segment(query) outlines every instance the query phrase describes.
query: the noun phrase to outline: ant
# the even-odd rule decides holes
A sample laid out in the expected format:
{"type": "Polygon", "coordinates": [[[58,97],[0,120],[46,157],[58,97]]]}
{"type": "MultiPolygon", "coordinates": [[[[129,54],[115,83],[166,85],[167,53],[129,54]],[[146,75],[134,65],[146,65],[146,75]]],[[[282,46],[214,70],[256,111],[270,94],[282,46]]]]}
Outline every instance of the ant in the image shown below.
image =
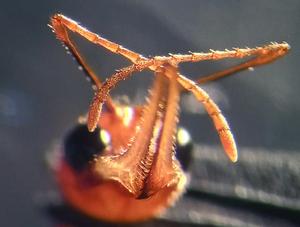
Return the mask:
{"type": "Polygon", "coordinates": [[[169,54],[169,56],[157,56],[149,58],[125,48],[98,35],[86,29],[73,20],[61,14],[56,14],[51,17],[50,26],[58,39],[66,46],[91,82],[95,91],[95,95],[90,106],[85,124],[76,126],[66,137],[60,162],[56,166],[55,170],[57,180],[66,201],[82,212],[92,217],[111,222],[134,222],[148,219],[159,214],[174,203],[184,191],[187,183],[187,178],[182,166],[177,159],[175,149],[180,97],[181,93],[188,91],[194,94],[197,100],[203,104],[215,127],[226,154],[232,162],[237,162],[238,156],[235,141],[229,126],[219,107],[199,85],[231,75],[237,72],[271,62],[287,53],[290,48],[287,43],[272,43],[263,47],[249,48],[235,48],[231,50],[217,51],[211,50],[207,53],[190,52],[186,54],[169,54]],[[69,35],[70,31],[78,34],[91,42],[128,59],[132,64],[117,71],[102,83],[83,58],[69,35]],[[146,103],[142,106],[128,106],[115,103],[109,95],[110,91],[121,81],[126,79],[134,73],[146,69],[153,71],[155,79],[146,103]],[[239,58],[252,57],[245,62],[194,81],[187,78],[178,71],[178,64],[184,62],[194,62],[232,58],[239,58]],[[106,108],[102,111],[104,103],[106,108]]]}

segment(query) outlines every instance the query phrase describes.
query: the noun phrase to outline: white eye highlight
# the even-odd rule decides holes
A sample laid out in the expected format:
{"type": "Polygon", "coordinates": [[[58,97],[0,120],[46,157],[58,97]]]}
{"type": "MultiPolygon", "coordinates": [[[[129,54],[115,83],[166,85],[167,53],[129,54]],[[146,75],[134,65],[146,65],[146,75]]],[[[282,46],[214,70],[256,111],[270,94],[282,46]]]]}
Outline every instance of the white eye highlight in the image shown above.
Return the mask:
{"type": "Polygon", "coordinates": [[[100,139],[106,146],[110,144],[111,140],[111,136],[110,136],[109,132],[103,129],[101,129],[99,135],[100,139]]]}
{"type": "Polygon", "coordinates": [[[184,146],[190,142],[191,140],[191,138],[188,132],[188,131],[183,128],[179,128],[177,132],[177,141],[180,146],[184,146]]]}

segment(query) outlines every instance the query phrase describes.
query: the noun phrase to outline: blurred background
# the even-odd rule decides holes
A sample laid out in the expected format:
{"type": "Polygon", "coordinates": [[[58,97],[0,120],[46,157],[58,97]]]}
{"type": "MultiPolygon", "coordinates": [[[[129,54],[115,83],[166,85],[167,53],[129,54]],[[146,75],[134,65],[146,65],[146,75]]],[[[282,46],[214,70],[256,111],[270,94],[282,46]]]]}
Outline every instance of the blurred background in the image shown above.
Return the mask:
{"type": "MultiPolygon", "coordinates": [[[[299,89],[300,75],[299,63],[300,55],[300,2],[296,0],[277,1],[257,0],[248,1],[178,0],[124,1],[120,0],[62,1],[3,1],[0,10],[1,35],[0,40],[1,57],[0,96],[0,226],[54,226],[71,222],[72,226],[102,226],[106,224],[77,217],[76,213],[60,207],[50,209],[48,204],[54,204],[58,201],[55,183],[45,161],[46,154],[62,141],[66,131],[75,124],[79,116],[86,113],[93,94],[89,84],[47,26],[50,16],[58,12],[63,13],[104,37],[147,56],[162,55],[192,51],[222,50],[226,48],[265,45],[272,41],[287,41],[293,49],[287,56],[271,64],[238,74],[232,77],[203,86],[220,106],[229,122],[238,145],[240,158],[238,163],[233,164],[224,155],[217,135],[210,120],[192,96],[188,95],[183,96],[180,124],[190,131],[195,143],[194,157],[191,169],[191,183],[185,196],[165,216],[138,226],[276,226],[296,226],[300,221],[300,151],[299,133],[300,123],[299,89]]],[[[79,37],[75,37],[82,51],[94,69],[104,78],[112,74],[115,69],[128,65],[127,61],[87,42],[79,37]]],[[[142,103],[153,75],[149,71],[121,83],[113,92],[113,97],[129,96],[132,103],[142,103]]],[[[238,61],[225,61],[185,64],[181,66],[182,73],[193,79],[230,66],[238,61]]]]}

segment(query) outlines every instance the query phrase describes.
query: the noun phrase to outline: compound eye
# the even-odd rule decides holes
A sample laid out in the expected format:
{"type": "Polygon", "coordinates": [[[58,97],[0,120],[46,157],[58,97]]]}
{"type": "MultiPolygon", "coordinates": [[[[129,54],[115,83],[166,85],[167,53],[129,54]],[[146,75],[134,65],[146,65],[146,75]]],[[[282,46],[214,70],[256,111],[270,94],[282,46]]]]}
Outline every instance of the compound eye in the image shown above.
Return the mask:
{"type": "Polygon", "coordinates": [[[107,131],[103,130],[98,127],[94,132],[89,132],[86,125],[77,125],[68,133],[65,139],[64,146],[64,151],[65,159],[70,166],[76,171],[80,171],[86,168],[93,159],[98,155],[102,153],[109,144],[110,140],[107,131]]]}
{"type": "Polygon", "coordinates": [[[179,127],[177,131],[176,140],[176,157],[180,163],[183,170],[187,171],[189,168],[192,158],[193,143],[191,137],[189,133],[186,129],[179,127]]]}

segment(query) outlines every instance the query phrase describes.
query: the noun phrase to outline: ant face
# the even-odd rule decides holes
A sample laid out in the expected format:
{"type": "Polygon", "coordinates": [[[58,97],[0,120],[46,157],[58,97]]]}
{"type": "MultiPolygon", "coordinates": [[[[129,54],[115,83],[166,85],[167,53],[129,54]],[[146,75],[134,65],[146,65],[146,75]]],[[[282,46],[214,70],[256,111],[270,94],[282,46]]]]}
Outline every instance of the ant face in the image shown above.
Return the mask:
{"type": "Polygon", "coordinates": [[[51,19],[51,27],[59,40],[63,43],[74,57],[92,83],[96,93],[89,109],[86,125],[78,125],[66,136],[61,163],[57,164],[55,170],[58,183],[67,202],[84,213],[95,218],[113,222],[131,222],[144,220],[155,216],[163,211],[177,200],[183,192],[187,182],[185,171],[191,158],[189,151],[191,147],[189,137],[183,129],[177,130],[178,126],[179,103],[181,93],[189,91],[194,94],[198,101],[202,103],[212,120],[224,149],[230,160],[237,161],[237,148],[229,126],[219,107],[199,85],[208,82],[227,76],[239,71],[271,62],[287,53],[289,49],[288,43],[275,43],[262,47],[216,51],[212,50],[208,53],[191,53],[184,55],[157,56],[152,58],[148,58],[103,38],[79,25],[74,21],[60,14],[56,14],[51,19]],[[130,60],[133,64],[117,71],[102,84],[80,54],[75,44],[69,36],[69,31],[77,33],[88,40],[130,60]],[[152,70],[155,76],[154,82],[145,105],[139,106],[122,106],[117,104],[110,98],[109,93],[119,82],[126,79],[134,73],[145,69],[152,70]],[[218,60],[226,58],[243,58],[250,56],[255,56],[249,60],[240,64],[193,81],[180,74],[178,64],[182,62],[194,62],[206,60],[218,60]],[[176,152],[175,143],[179,144],[176,152]]]}
{"type": "MultiPolygon", "coordinates": [[[[111,113],[104,111],[97,128],[94,132],[90,133],[85,125],[77,125],[66,135],[63,151],[63,159],[56,169],[57,180],[67,201],[81,210],[96,218],[102,217],[105,220],[117,222],[123,222],[143,220],[158,214],[181,194],[186,182],[186,177],[180,166],[186,169],[191,159],[191,150],[192,146],[186,131],[181,128],[177,133],[175,141],[178,145],[176,153],[182,162],[182,166],[178,162],[172,151],[172,168],[165,173],[160,172],[161,169],[155,170],[156,161],[148,159],[150,154],[146,152],[141,158],[139,163],[149,162],[145,177],[137,175],[133,182],[126,177],[134,177],[136,173],[140,174],[138,154],[130,155],[127,156],[132,160],[126,161],[126,165],[120,167],[123,160],[114,160],[107,164],[102,162],[103,158],[119,157],[123,158],[124,152],[127,152],[133,145],[127,144],[132,140],[137,140],[136,135],[136,129],[139,125],[143,115],[141,108],[127,107],[118,107],[117,113],[111,113]],[[136,195],[127,183],[133,184],[136,182],[142,182],[142,186],[136,195]],[[163,183],[155,181],[164,179],[166,173],[170,175],[163,183]],[[128,169],[132,169],[132,175],[128,174],[128,169]],[[172,180],[178,180],[178,182],[173,183],[172,180]],[[162,175],[158,177],[157,172],[162,175]],[[152,175],[156,178],[151,179],[152,175]]],[[[151,140],[155,139],[160,140],[161,136],[155,135],[147,140],[147,136],[143,134],[143,139],[147,144],[151,144],[151,140]]],[[[159,147],[157,143],[153,148],[157,150],[152,153],[158,153],[159,147]]],[[[137,145],[141,145],[143,141],[139,141],[137,145]]],[[[159,132],[158,128],[153,130],[159,132]]],[[[142,153],[139,149],[137,152],[142,153]]]]}

